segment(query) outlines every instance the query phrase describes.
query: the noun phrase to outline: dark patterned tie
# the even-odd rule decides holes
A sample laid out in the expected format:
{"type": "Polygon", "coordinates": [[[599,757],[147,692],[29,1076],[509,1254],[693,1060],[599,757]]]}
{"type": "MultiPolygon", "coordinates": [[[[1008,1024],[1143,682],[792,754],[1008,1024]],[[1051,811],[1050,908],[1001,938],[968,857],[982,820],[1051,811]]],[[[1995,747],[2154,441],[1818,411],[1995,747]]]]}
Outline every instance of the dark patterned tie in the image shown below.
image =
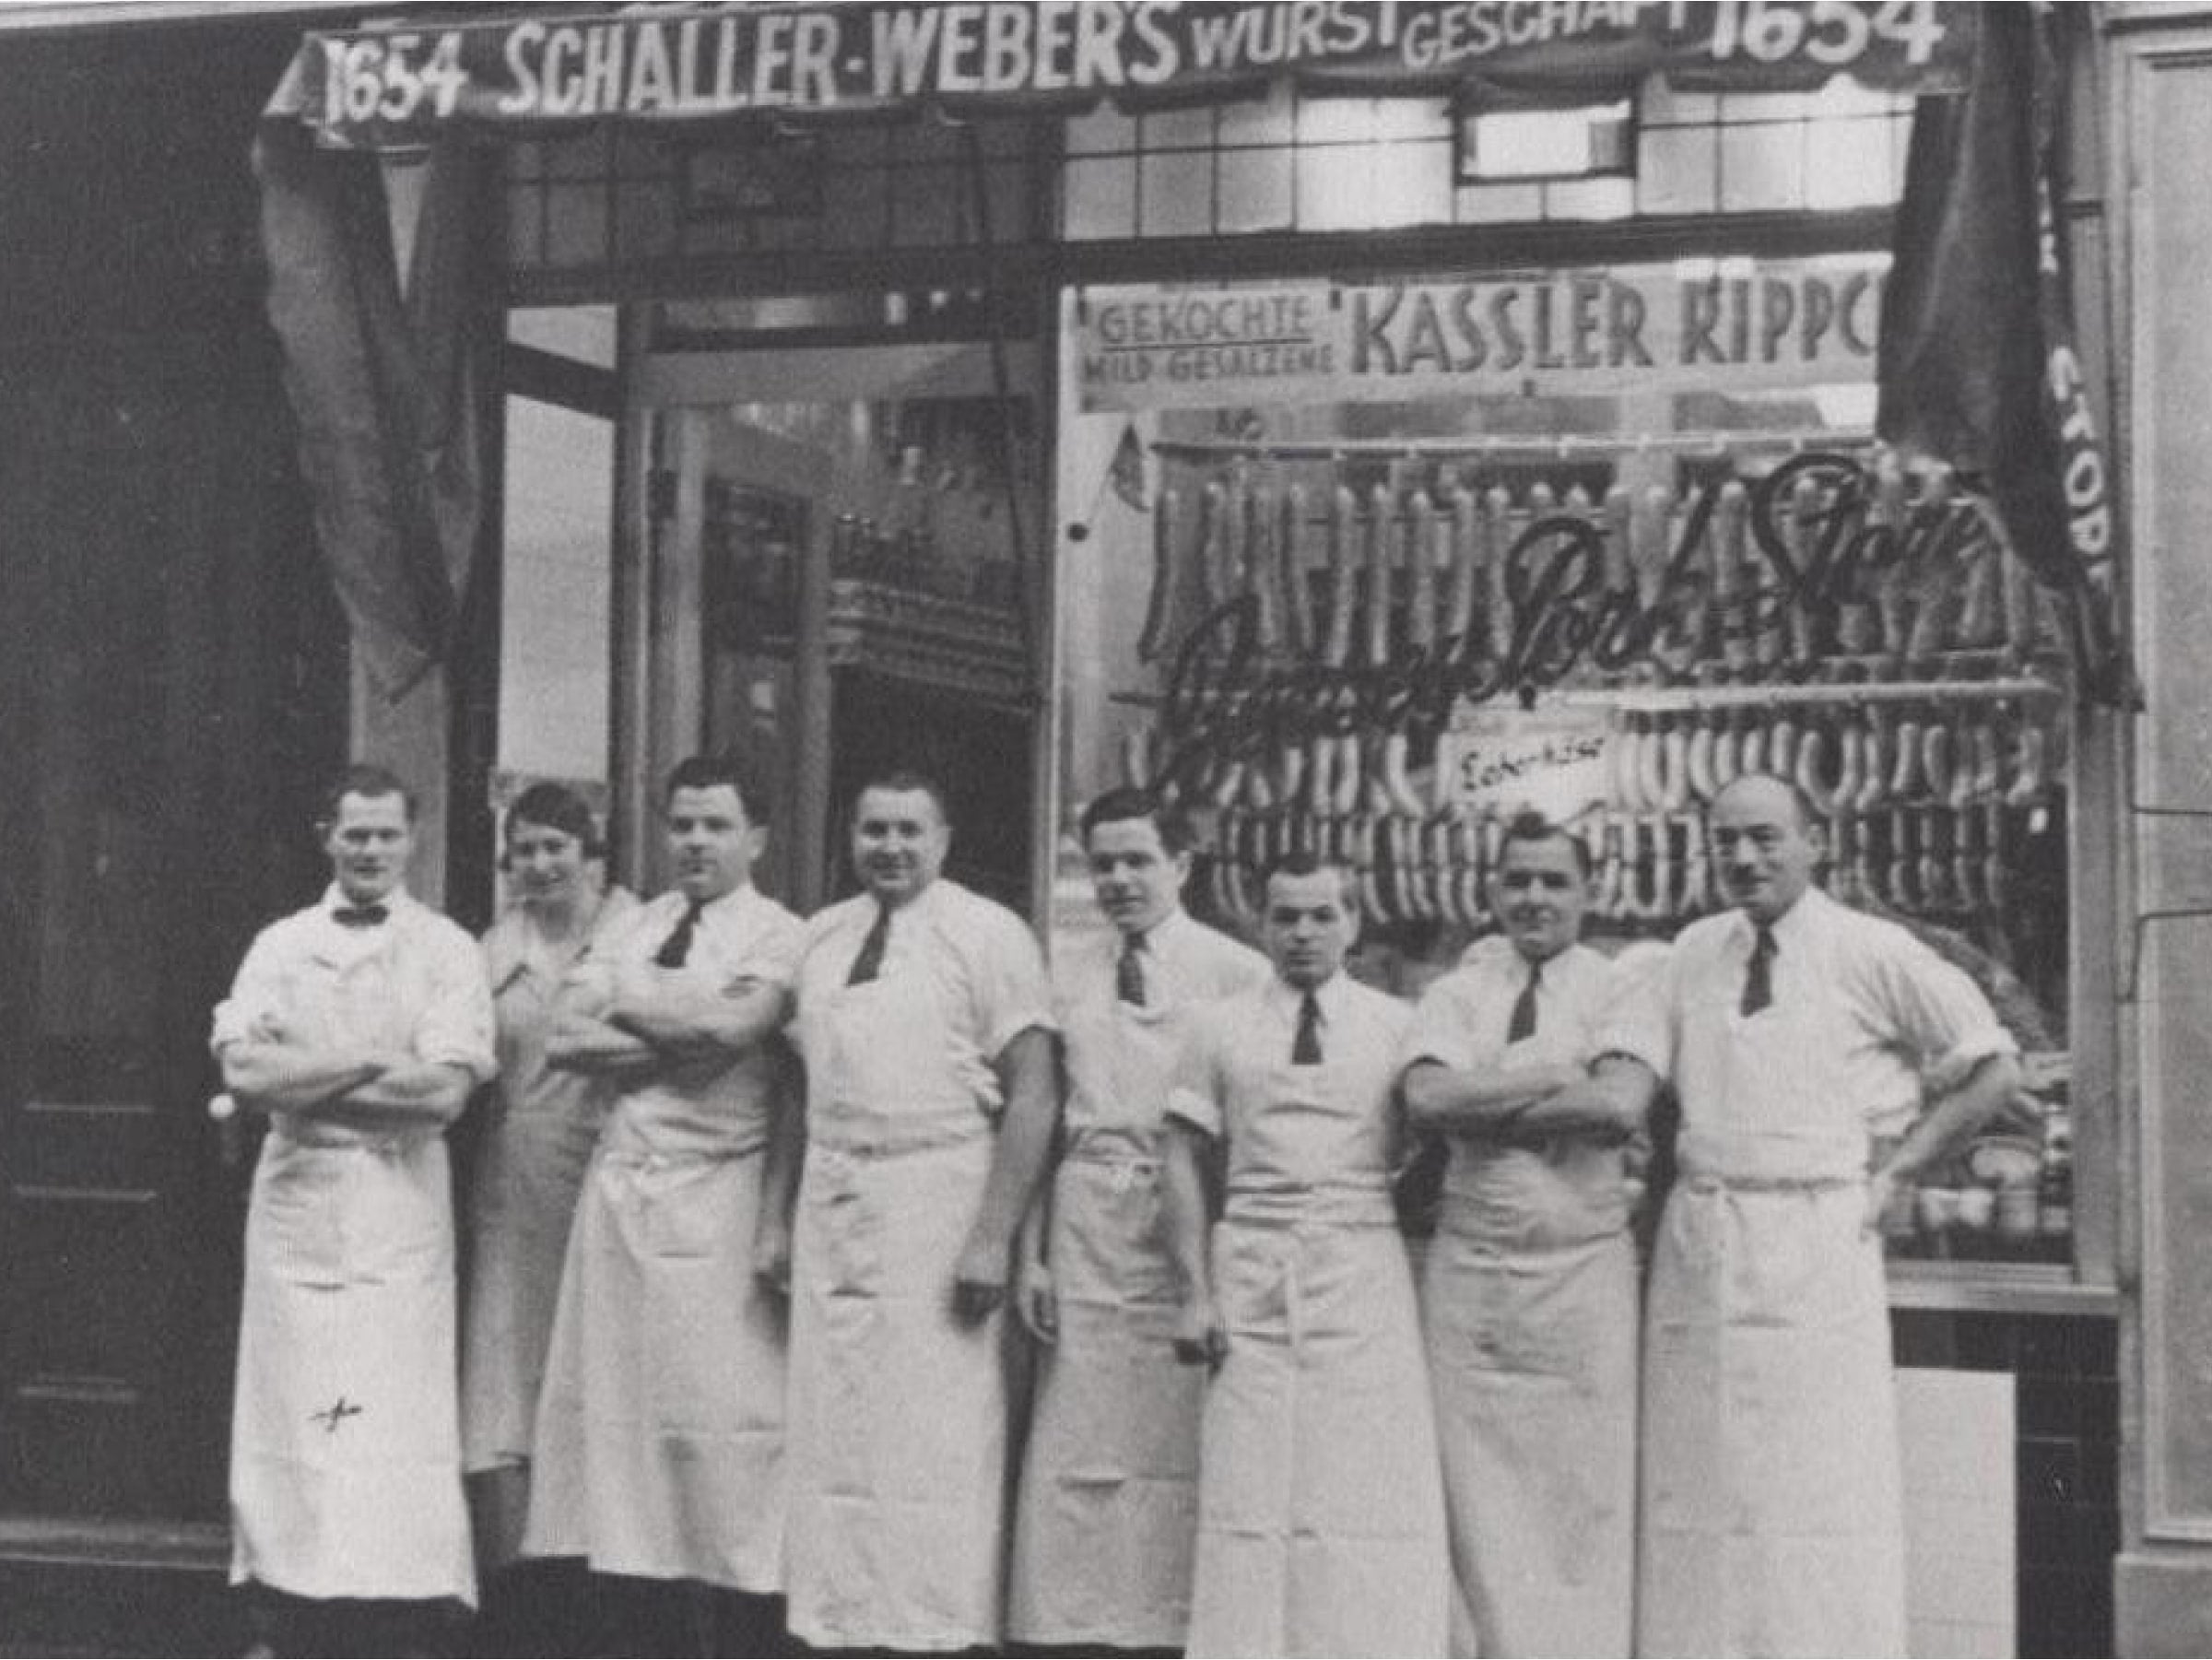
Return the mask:
{"type": "Polygon", "coordinates": [[[1145,936],[1140,931],[1124,934],[1123,948],[1116,964],[1116,994],[1120,1001],[1142,1007],[1147,1001],[1143,958],[1146,948],[1145,936]]]}
{"type": "Polygon", "coordinates": [[[1542,969],[1542,962],[1531,961],[1527,976],[1511,1012],[1507,1038],[1509,1044],[1534,1037],[1537,1027],[1538,1005],[1538,990],[1542,969]]]}
{"type": "Polygon", "coordinates": [[[335,908],[331,913],[334,921],[342,926],[351,929],[366,928],[384,923],[390,915],[388,907],[379,902],[357,906],[342,906],[335,908]]]}
{"type": "Polygon", "coordinates": [[[1321,1012],[1315,994],[1310,990],[1303,995],[1291,1054],[1291,1064],[1295,1065],[1319,1065],[1323,1058],[1320,1039],[1321,1012]]]}
{"type": "Polygon", "coordinates": [[[1779,951],[1771,926],[1758,923],[1754,945],[1750,956],[1740,1005],[1740,1013],[1746,1017],[1753,1016],[1771,1006],[1772,1001],[1771,963],[1779,951]]]}
{"type": "Polygon", "coordinates": [[[878,904],[876,916],[854,958],[846,981],[847,985],[856,985],[873,982],[880,972],[888,944],[890,917],[889,908],[878,904]]]}
{"type": "Polygon", "coordinates": [[[686,964],[705,901],[694,899],[688,903],[685,912],[655,952],[653,960],[657,966],[666,969],[681,968],[686,964]]]}

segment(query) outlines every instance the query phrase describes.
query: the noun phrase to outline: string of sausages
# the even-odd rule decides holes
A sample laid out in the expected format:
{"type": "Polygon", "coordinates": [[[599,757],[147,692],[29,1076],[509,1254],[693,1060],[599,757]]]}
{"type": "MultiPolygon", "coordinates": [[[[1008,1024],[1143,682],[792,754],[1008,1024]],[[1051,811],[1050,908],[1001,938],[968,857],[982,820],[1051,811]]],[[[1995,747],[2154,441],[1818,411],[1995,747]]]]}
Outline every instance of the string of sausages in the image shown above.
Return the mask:
{"type": "MultiPolygon", "coordinates": [[[[1394,481],[1318,492],[1241,459],[1203,483],[1188,513],[1182,490],[1163,489],[1155,509],[1157,573],[1139,652],[1157,658],[1179,622],[1241,595],[1260,659],[1328,675],[1385,668],[1403,654],[1456,653],[1465,663],[1500,663],[1514,649],[1515,599],[1508,553],[1534,521],[1577,515],[1602,539],[1605,594],[1665,617],[1635,676],[1604,675],[1584,663],[1563,681],[1621,693],[1606,759],[1606,801],[1571,826],[1590,851],[1601,916],[1626,926],[1670,927],[1718,903],[1699,809],[1735,775],[1766,771],[1794,780],[1828,824],[1831,886],[1841,897],[1953,922],[2005,909],[2010,816],[2041,809],[2058,788],[2054,732],[2024,702],[1991,697],[1975,684],[2026,662],[2046,637],[2040,594],[1997,537],[1958,534],[1971,510],[1945,471],[1927,476],[1914,495],[1892,455],[1873,462],[1865,523],[1921,535],[1927,557],[1877,568],[1823,607],[1780,594],[1761,607],[1744,600],[1782,587],[1772,562],[1752,546],[1747,486],[1729,479],[1706,501],[1616,487],[1598,500],[1535,485],[1521,502],[1441,468],[1430,489],[1394,481]],[[1714,688],[1709,707],[1683,712],[1636,711],[1630,681],[1714,688]],[[1763,676],[1832,686],[1833,700],[1761,707],[1763,676]],[[1853,688],[1904,681],[1926,697],[1872,701],[1853,688]],[[1670,566],[1702,578],[1665,592],[1670,566]]],[[[1253,923],[1258,871],[1292,849],[1321,854],[1354,869],[1370,922],[1487,926],[1485,887],[1501,830],[1459,799],[1451,768],[1415,764],[1416,736],[1402,724],[1285,738],[1264,759],[1227,751],[1161,783],[1212,820],[1207,878],[1217,913],[1253,923]]],[[[1819,488],[1799,478],[1777,524],[1785,550],[1801,570],[1815,560],[1819,488]]],[[[1159,736],[1140,726],[1124,746],[1124,771],[1132,783],[1155,782],[1159,736]]]]}

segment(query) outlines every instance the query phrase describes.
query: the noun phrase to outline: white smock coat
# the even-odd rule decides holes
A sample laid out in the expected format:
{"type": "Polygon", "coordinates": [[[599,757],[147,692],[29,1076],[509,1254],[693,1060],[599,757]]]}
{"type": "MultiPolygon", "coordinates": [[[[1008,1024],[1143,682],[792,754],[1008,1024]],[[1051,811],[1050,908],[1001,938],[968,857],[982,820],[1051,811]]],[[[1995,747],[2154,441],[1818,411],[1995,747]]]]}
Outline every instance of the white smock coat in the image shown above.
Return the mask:
{"type": "Polygon", "coordinates": [[[1057,1340],[1042,1350],[1020,1481],[1008,1602],[1007,1637],[1021,1643],[1167,1649],[1181,1647],[1188,1618],[1204,1372],[1177,1360],[1171,1340],[1182,1291],[1161,1219],[1159,1141],[1172,1065],[1194,1009],[1268,978],[1266,959],[1176,910],[1148,931],[1143,949],[1146,1001],[1135,1005],[1117,996],[1118,930],[1085,940],[1053,961],[1054,1003],[1062,1026],[1067,1086],[1064,1154],[1053,1179],[1048,1253],[1058,1313],[1057,1340]]]}
{"type": "MultiPolygon", "coordinates": [[[[249,1208],[229,1478],[233,1578],[312,1598],[475,1599],[475,1577],[463,1489],[455,1370],[455,1268],[447,1150],[441,1125],[380,1135],[318,1122],[307,1114],[277,1112],[261,1148],[249,1208]]],[[[397,892],[388,900],[389,921],[361,929],[339,925],[330,912],[343,901],[334,887],[320,904],[275,923],[256,938],[214,1018],[213,1049],[273,1030],[308,1045],[370,1046],[460,1068],[479,1083],[494,1072],[492,1004],[477,943],[451,921],[397,892]]]]}
{"type": "Polygon", "coordinates": [[[943,877],[894,912],[879,976],[858,986],[845,982],[877,910],[865,894],[828,908],[810,923],[796,1024],[808,1071],[808,1145],[794,1238],[787,1626],[812,1646],[946,1650],[998,1643],[1003,1587],[1008,1406],[1003,1309],[977,1324],[956,1321],[951,1305],[954,1267],[974,1221],[994,1153],[1002,1097],[991,1060],[1026,1029],[1053,1030],[1050,995],[1039,948],[1019,917],[943,877]]]}
{"type": "Polygon", "coordinates": [[[1982,1060],[2015,1048],[1973,983],[1898,926],[1845,908],[1814,889],[1775,924],[1771,1006],[1748,1018],[1738,1012],[1755,931],[1741,912],[1701,920],[1678,936],[1670,961],[1633,995],[1602,1045],[1637,1057],[1675,1085],[1682,1110],[1677,1178],[1662,1219],[1646,1306],[1637,1652],[1653,1655],[1903,1654],[1905,1641],[1901,1483],[1882,1243],[1865,1217],[1870,1131],[1901,1128],[1921,1097],[1954,1089],[1982,1060]]]}
{"type": "MultiPolygon", "coordinates": [[[[582,1556],[597,1571],[645,1578],[687,1579],[765,1595],[782,1588],[785,1317],[777,1296],[754,1277],[752,1254],[779,1074],[772,1040],[735,1056],[675,1066],[618,1096],[584,1183],[571,1239],[539,1409],[526,1556],[582,1556]]],[[[605,1013],[618,963],[719,993],[750,983],[789,986],[794,975],[804,925],[788,911],[747,885],[704,906],[685,964],[672,971],[650,963],[688,906],[681,893],[662,894],[574,972],[560,995],[589,1014],[605,1013]]]]}
{"type": "Polygon", "coordinates": [[[534,956],[529,915],[517,905],[496,921],[482,943],[495,1006],[500,1075],[479,1141],[465,1221],[466,1245],[462,1327],[462,1423],[465,1471],[475,1473],[529,1461],[539,1392],[578,1193],[609,1102],[606,1087],[582,1075],[548,1068],[545,1049],[555,1019],[555,995],[564,975],[595,944],[610,937],[636,909],[636,899],[618,887],[606,894],[585,935],[557,958],[534,956]]]}
{"type": "MultiPolygon", "coordinates": [[[[1638,1277],[1621,1148],[1585,1137],[1556,1136],[1541,1147],[1519,1147],[1473,1135],[1453,1136],[1437,1230],[1425,1259],[1420,1297],[1445,1479],[1453,1561],[1453,1652],[1463,1655],[1625,1655],[1631,1642],[1636,1467],[1638,1277]]],[[[1535,1035],[1509,1045],[1506,1032],[1530,965],[1508,938],[1489,936],[1424,994],[1403,1053],[1406,1064],[1430,1059],[1456,1071],[1586,1063],[1622,981],[1606,958],[1576,944],[1543,964],[1535,1035]]]]}
{"type": "Polygon", "coordinates": [[[1214,1300],[1228,1337],[1228,1354],[1208,1387],[1203,1418],[1199,1525],[1187,1649],[1205,1655],[1440,1655],[1445,1652],[1450,1575],[1438,1453],[1411,1274],[1388,1187],[1402,1127],[1394,1089],[1408,1008],[1339,974],[1320,989],[1322,1064],[1289,1065],[1301,995],[1278,980],[1202,1010],[1178,1065],[1168,1113],[1226,1143],[1227,1200],[1211,1248],[1214,1300]]]}

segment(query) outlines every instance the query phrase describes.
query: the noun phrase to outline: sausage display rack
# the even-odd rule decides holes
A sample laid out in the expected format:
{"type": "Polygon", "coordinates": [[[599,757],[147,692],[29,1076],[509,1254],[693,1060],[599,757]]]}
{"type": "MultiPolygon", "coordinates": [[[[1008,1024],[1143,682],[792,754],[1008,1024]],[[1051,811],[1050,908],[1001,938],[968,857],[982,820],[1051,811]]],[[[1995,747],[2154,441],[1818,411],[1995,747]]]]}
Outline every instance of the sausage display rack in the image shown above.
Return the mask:
{"type": "Polygon", "coordinates": [[[1239,611],[1246,676],[1236,689],[1124,697],[1155,711],[1124,748],[1124,775],[1181,797],[1199,821],[1209,910],[1247,932],[1256,924],[1258,872],[1292,848],[1329,854],[1355,869],[1369,924],[1476,931],[1488,924],[1484,878],[1497,858],[1503,825],[1460,798],[1433,700],[1360,697],[1359,685],[1443,662],[1500,707],[1524,688],[1511,669],[1532,652],[1532,611],[1544,603],[1522,550],[1551,531],[1595,561],[1579,593],[1588,616],[1647,619],[1635,659],[1599,667],[1590,639],[1544,679],[1545,708],[1602,708],[1608,719],[1603,796],[1573,822],[1598,876],[1597,919],[1613,933],[1665,935],[1718,902],[1699,809],[1739,772],[1771,771],[1796,782],[1826,822],[1830,889],[1851,903],[1954,928],[1994,923],[2006,911],[2013,842],[2030,818],[2045,824],[2064,786],[2063,655],[2034,580],[1946,471],[1911,477],[1890,453],[1860,451],[1855,477],[1800,472],[1785,489],[1733,477],[1689,491],[1526,488],[1517,497],[1439,444],[1366,456],[1310,445],[1271,450],[1163,443],[1171,476],[1154,505],[1155,576],[1138,654],[1168,679],[1187,633],[1226,606],[1239,611]],[[1238,720],[1290,683],[1309,718],[1238,720]],[[1836,575],[1837,547],[1885,553],[1836,575]]]}

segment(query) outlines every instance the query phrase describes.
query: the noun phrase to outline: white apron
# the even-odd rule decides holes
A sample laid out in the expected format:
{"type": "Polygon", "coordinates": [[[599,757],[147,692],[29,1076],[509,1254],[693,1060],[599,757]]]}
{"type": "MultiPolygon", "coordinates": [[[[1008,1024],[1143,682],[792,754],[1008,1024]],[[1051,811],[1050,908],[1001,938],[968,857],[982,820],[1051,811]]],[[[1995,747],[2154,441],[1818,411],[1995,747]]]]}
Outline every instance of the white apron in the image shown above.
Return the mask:
{"type": "Polygon", "coordinates": [[[1638,1283],[1618,1150],[1568,1139],[1543,1152],[1457,1141],[1422,1279],[1421,1305],[1450,1516],[1453,1572],[1452,1649],[1459,1655],[1626,1655],[1631,1643],[1636,1463],[1638,1283]]]}
{"type": "MultiPolygon", "coordinates": [[[[596,1572],[655,1579],[686,1579],[760,1595],[782,1588],[783,1439],[787,1358],[784,1312],[776,1295],[755,1277],[752,1255],[777,1085],[775,1049],[764,1044],[696,1075],[676,1074],[621,1094],[603,1132],[577,1204],[536,1419],[534,1490],[523,1549],[527,1556],[583,1556],[596,1572]]],[[[727,969],[703,959],[658,975],[720,978],[727,969]]]]}
{"type": "Polygon", "coordinates": [[[1736,987],[1714,985],[1684,1008],[1680,1046],[1718,1059],[1699,1099],[1686,1101],[1678,1177],[1663,1217],[1647,1303],[1638,1649],[1647,1655],[1903,1654],[1905,1639],[1901,1484],[1885,1279],[1878,1235],[1865,1228],[1866,1129],[1853,1109],[1792,1089],[1806,1054],[1840,1053],[1848,1040],[1836,1008],[1780,1003],[1747,1021],[1735,1008],[1736,987]]]}
{"type": "MultiPolygon", "coordinates": [[[[1162,1225],[1157,1131],[1113,1125],[1077,1133],[1054,1177],[1050,1255],[1058,1311],[1058,1339],[1041,1354],[1037,1395],[1023,1463],[1008,1596],[1007,1636],[1024,1643],[1158,1649],[1181,1647],[1188,1619],[1204,1372],[1177,1361],[1171,1345],[1181,1290],[1162,1225]]],[[[1164,1103],[1174,1031],[1165,1007],[1121,1003],[1109,983],[1065,1011],[1066,1039],[1107,1070],[1116,1101],[1164,1103]]]]}
{"type": "MultiPolygon", "coordinates": [[[[1446,1646],[1449,1564],[1438,1454],[1411,1275],[1384,1180],[1292,1192],[1240,1193],[1233,1166],[1226,1214],[1212,1241],[1215,1293],[1230,1351],[1206,1393],[1200,1510],[1188,1652],[1206,1655],[1440,1655],[1446,1646]]],[[[1347,1084],[1331,1085],[1337,1062],[1280,1068],[1267,1097],[1287,1118],[1341,1116],[1347,1084]]]]}
{"type": "Polygon", "coordinates": [[[999,1639],[1008,1400],[1002,1309],[977,1325],[957,1323],[950,1309],[954,1265],[972,1226],[994,1149],[994,1121],[950,1065],[944,1039],[952,1017],[927,975],[914,972],[830,989],[803,1013],[809,1075],[808,1144],[794,1235],[786,1569],[789,1630],[814,1647],[941,1650],[995,1644],[999,1639]]]}
{"type": "MultiPolygon", "coordinates": [[[[233,1539],[231,1577],[311,1598],[456,1598],[474,1604],[477,1590],[462,1480],[456,1382],[455,1261],[447,1149],[441,1128],[374,1136],[276,1112],[258,1159],[248,1216],[229,1480],[233,1539]]],[[[394,938],[340,966],[332,981],[297,988],[284,1016],[300,1041],[408,1050],[413,1035],[394,960],[394,938]]]]}

